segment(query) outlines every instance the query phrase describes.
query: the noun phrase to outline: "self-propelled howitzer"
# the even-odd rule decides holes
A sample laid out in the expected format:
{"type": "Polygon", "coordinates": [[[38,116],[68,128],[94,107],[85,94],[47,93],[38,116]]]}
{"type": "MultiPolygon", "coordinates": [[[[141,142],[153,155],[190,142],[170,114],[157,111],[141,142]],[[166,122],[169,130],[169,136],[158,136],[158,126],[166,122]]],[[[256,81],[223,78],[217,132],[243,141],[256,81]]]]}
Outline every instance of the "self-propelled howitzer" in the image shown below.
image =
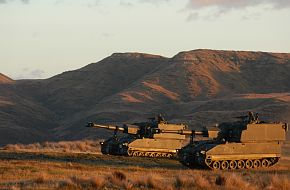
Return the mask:
{"type": "Polygon", "coordinates": [[[119,126],[105,125],[100,125],[93,123],[89,123],[88,127],[108,129],[114,131],[114,135],[110,138],[101,143],[101,151],[103,154],[122,155],[135,156],[158,157],[175,157],[179,149],[189,143],[190,139],[192,139],[194,135],[199,135],[208,136],[208,132],[196,132],[188,129],[188,126],[184,124],[171,124],[162,119],[161,120],[159,116],[158,119],[150,118],[150,121],[146,122],[137,123],[131,124],[124,124],[120,128],[119,126]],[[125,133],[126,135],[122,137],[118,137],[117,134],[118,131],[125,133]]]}
{"type": "Polygon", "coordinates": [[[223,170],[228,169],[240,169],[244,168],[248,169],[253,168],[265,168],[276,164],[281,156],[281,143],[286,140],[286,132],[288,128],[287,124],[278,122],[274,123],[259,121],[258,117],[249,112],[249,116],[238,117],[243,120],[232,122],[226,122],[218,125],[219,131],[217,138],[198,141],[193,141],[179,151],[178,157],[179,157],[181,163],[189,167],[205,167],[213,169],[219,169],[223,170]]]}

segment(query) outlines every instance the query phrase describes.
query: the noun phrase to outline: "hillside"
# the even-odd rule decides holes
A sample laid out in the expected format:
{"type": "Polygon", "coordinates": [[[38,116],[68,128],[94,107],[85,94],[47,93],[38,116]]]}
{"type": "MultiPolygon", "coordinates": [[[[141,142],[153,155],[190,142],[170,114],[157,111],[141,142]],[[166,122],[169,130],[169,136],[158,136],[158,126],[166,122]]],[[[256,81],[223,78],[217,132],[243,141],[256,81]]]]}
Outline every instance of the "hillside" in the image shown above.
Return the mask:
{"type": "Polygon", "coordinates": [[[3,75],[5,74],[0,73],[0,84],[1,84],[13,83],[13,80],[7,76],[3,75]]]}
{"type": "Polygon", "coordinates": [[[206,125],[210,125],[227,120],[232,120],[234,116],[238,116],[250,110],[259,112],[262,119],[269,120],[290,122],[289,114],[290,110],[290,54],[232,51],[198,50],[179,53],[171,59],[155,55],[135,53],[116,53],[98,62],[74,71],[69,71],[45,80],[23,80],[7,83],[0,83],[0,124],[1,144],[16,142],[27,142],[42,141],[50,139],[78,139],[90,137],[104,138],[110,133],[99,130],[85,129],[85,125],[89,120],[101,123],[112,123],[131,122],[143,120],[155,114],[161,113],[172,122],[185,122],[196,128],[206,125]]]}

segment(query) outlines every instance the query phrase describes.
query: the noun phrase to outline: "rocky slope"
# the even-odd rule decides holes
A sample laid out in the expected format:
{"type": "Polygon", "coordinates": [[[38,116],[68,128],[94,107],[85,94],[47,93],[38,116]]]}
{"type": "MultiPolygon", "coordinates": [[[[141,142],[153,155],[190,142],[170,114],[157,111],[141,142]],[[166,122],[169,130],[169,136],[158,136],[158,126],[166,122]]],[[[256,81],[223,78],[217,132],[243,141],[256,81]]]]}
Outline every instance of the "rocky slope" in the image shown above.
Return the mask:
{"type": "MultiPolygon", "coordinates": [[[[92,130],[84,128],[85,123],[92,120],[101,123],[112,123],[131,122],[145,119],[157,113],[162,113],[167,118],[174,122],[185,122],[195,127],[200,127],[231,119],[250,110],[260,112],[261,118],[272,120],[290,121],[289,115],[290,109],[290,54],[268,53],[260,52],[217,51],[211,50],[195,50],[186,52],[182,52],[171,58],[167,58],[154,55],[135,53],[117,53],[98,62],[89,65],[78,70],[66,72],[51,78],[43,80],[27,80],[4,82],[0,82],[0,126],[1,144],[13,142],[29,142],[56,139],[77,139],[91,137],[103,137],[109,134],[99,130],[92,130]]],[[[6,77],[1,75],[0,81],[4,81],[6,77]]]]}

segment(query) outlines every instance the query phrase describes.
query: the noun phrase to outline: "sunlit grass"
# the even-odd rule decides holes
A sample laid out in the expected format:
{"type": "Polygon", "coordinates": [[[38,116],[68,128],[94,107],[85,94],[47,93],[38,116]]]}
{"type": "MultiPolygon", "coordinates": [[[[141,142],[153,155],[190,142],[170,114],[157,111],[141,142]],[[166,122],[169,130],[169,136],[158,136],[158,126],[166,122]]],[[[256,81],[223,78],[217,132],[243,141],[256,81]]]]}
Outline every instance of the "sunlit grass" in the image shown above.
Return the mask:
{"type": "Polygon", "coordinates": [[[169,189],[173,190],[184,189],[206,189],[229,190],[240,189],[255,190],[264,189],[262,190],[279,189],[286,190],[290,189],[290,157],[285,155],[285,150],[290,145],[286,143],[283,149],[284,153],[282,159],[273,167],[265,169],[250,170],[220,171],[189,169],[181,165],[178,161],[170,159],[141,158],[131,157],[97,155],[85,153],[74,153],[78,151],[57,151],[47,152],[48,148],[40,149],[36,149],[35,153],[32,151],[23,152],[24,149],[13,149],[0,151],[0,189],[102,189],[169,189]]]}

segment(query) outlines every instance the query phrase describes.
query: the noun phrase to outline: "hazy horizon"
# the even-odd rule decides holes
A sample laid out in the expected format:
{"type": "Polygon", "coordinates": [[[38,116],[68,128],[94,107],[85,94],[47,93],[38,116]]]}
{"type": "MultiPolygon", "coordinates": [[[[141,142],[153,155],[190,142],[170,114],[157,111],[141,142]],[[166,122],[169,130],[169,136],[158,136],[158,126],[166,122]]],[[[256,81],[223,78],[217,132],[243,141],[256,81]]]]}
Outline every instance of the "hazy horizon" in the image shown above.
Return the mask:
{"type": "Polygon", "coordinates": [[[225,0],[211,0],[207,1],[197,0],[182,0],[178,1],[170,0],[137,0],[133,1],[119,0],[106,1],[102,0],[56,0],[52,1],[38,0],[0,0],[0,15],[2,19],[0,23],[0,46],[1,50],[0,57],[0,72],[14,79],[37,78],[47,78],[68,70],[78,69],[90,63],[98,61],[116,52],[136,52],[154,54],[171,57],[181,51],[199,49],[232,50],[273,52],[290,53],[290,26],[286,23],[290,18],[290,2],[283,0],[251,0],[239,0],[235,1],[225,0]]]}

